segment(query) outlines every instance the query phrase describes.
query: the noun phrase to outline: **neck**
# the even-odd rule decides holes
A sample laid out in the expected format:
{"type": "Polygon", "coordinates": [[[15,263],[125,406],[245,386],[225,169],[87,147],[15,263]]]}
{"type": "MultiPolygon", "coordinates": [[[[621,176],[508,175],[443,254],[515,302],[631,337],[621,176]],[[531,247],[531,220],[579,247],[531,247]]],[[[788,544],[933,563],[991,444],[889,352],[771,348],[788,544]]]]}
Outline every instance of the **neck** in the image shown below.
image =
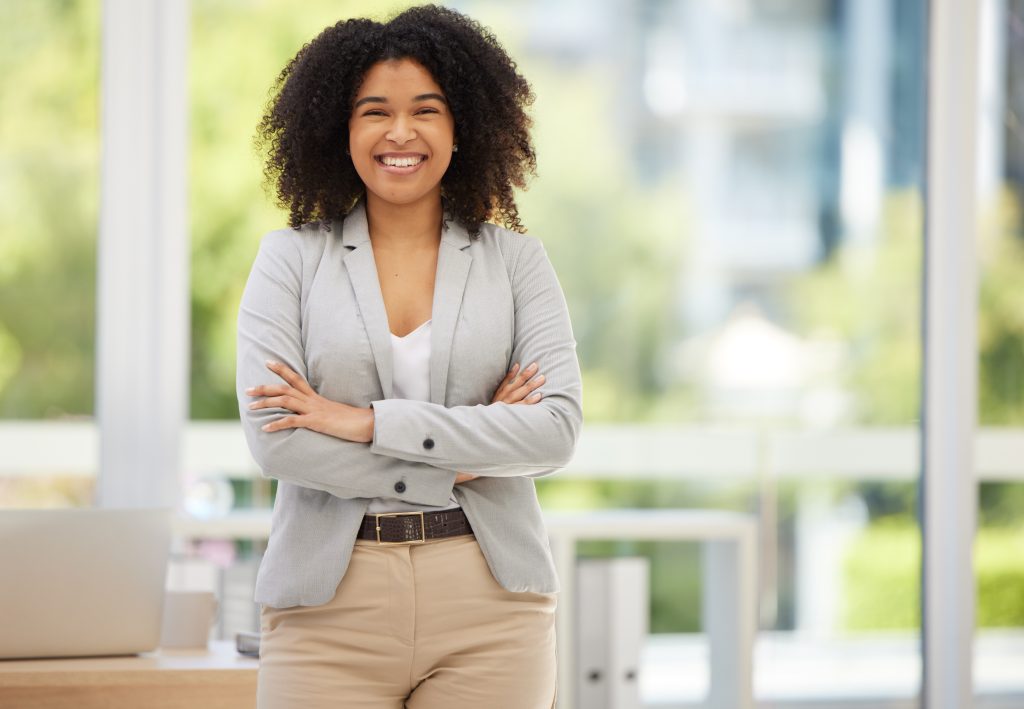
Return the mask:
{"type": "Polygon", "coordinates": [[[375,246],[386,248],[414,249],[418,247],[428,248],[435,247],[440,239],[443,214],[442,206],[439,194],[431,194],[416,202],[399,205],[386,202],[368,191],[366,197],[367,222],[371,241],[375,246]]]}

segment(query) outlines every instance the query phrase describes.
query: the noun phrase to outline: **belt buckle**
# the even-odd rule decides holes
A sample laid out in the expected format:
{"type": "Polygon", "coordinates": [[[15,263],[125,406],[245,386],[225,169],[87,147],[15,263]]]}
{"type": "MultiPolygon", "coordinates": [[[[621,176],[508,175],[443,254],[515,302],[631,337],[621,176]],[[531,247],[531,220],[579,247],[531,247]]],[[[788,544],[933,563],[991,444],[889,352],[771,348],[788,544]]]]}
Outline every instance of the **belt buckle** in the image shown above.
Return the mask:
{"type": "Polygon", "coordinates": [[[394,545],[412,543],[425,543],[426,539],[425,534],[425,523],[423,510],[414,512],[382,513],[374,513],[377,542],[380,545],[394,545]],[[406,516],[410,515],[419,515],[421,523],[421,539],[404,540],[396,542],[391,542],[381,541],[381,534],[380,517],[391,517],[406,516]]]}

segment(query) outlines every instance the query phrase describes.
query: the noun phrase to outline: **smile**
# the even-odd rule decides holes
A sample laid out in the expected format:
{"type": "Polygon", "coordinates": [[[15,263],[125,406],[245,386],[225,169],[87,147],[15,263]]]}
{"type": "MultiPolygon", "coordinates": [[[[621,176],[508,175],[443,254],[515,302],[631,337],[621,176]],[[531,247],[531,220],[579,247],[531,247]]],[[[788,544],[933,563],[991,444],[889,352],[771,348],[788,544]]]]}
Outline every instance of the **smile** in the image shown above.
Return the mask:
{"type": "Polygon", "coordinates": [[[426,159],[426,155],[411,155],[405,156],[379,155],[374,157],[378,162],[386,166],[403,168],[416,166],[426,159]]]}

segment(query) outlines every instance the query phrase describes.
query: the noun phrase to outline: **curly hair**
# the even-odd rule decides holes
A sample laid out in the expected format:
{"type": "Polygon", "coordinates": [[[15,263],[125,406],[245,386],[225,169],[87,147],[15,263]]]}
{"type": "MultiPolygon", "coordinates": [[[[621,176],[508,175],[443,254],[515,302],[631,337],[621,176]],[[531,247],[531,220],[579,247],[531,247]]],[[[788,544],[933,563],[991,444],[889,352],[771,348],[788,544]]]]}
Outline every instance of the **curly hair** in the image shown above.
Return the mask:
{"type": "Polygon", "coordinates": [[[377,62],[394,59],[412,59],[426,68],[445,94],[453,117],[458,148],[441,182],[445,210],[476,236],[483,221],[496,221],[515,231],[523,232],[513,188],[525,188],[527,176],[536,174],[536,156],[529,131],[532,123],[525,109],[535,100],[531,88],[493,34],[477,22],[453,10],[431,4],[407,9],[385,23],[353,18],[328,27],[298,52],[277,78],[254,141],[259,151],[269,148],[264,170],[267,183],[276,186],[278,204],[289,211],[289,224],[294,228],[316,220],[326,225],[346,217],[366,189],[345,151],[352,105],[367,71],[377,62]]]}

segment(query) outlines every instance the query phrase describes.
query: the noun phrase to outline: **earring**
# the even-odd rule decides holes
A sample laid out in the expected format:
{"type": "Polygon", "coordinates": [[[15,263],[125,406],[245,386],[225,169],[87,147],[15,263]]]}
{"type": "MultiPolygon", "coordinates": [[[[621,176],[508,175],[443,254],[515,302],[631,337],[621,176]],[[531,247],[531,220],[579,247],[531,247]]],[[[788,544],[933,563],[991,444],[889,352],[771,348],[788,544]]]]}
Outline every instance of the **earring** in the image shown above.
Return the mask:
{"type": "Polygon", "coordinates": [[[350,155],[350,149],[348,148],[345,149],[345,154],[348,155],[350,155]]]}
{"type": "Polygon", "coordinates": [[[453,153],[458,151],[458,145],[456,144],[457,145],[453,145],[452,151],[453,153]]]}

